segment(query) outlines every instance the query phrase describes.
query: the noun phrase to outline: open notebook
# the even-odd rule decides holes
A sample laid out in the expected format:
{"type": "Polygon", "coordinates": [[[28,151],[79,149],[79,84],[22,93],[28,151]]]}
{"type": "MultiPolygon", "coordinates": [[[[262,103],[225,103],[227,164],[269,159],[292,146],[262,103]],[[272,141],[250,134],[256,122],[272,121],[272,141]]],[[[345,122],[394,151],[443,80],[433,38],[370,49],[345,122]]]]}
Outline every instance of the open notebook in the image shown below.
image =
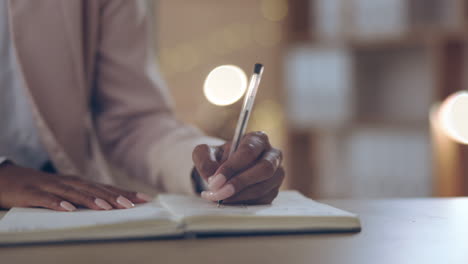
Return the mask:
{"type": "Polygon", "coordinates": [[[280,233],[333,232],[351,232],[360,230],[360,221],[356,215],[309,199],[294,191],[286,191],[280,193],[271,205],[247,206],[234,206],[224,205],[218,208],[215,203],[209,202],[197,197],[167,194],[161,195],[154,202],[136,206],[131,209],[103,211],[96,211],[83,209],[75,212],[59,212],[45,209],[25,208],[12,208],[0,221],[0,244],[6,244],[92,240],[181,237],[187,236],[202,235],[280,233]]]}

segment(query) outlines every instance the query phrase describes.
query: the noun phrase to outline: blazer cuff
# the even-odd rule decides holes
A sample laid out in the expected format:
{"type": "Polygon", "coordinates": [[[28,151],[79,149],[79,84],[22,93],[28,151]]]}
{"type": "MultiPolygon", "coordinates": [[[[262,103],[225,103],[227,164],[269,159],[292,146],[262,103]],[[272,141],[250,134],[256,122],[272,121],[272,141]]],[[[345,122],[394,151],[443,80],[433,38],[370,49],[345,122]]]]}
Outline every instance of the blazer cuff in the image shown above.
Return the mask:
{"type": "MultiPolygon", "coordinates": [[[[161,180],[162,185],[166,191],[174,193],[197,194],[197,190],[200,186],[200,182],[196,183],[193,179],[192,174],[194,168],[194,164],[192,158],[192,153],[195,147],[200,144],[215,145],[221,145],[225,143],[223,140],[216,138],[204,136],[182,139],[166,147],[162,150],[158,148],[150,151],[150,173],[152,174],[152,178],[161,180]]],[[[206,186],[206,183],[202,182],[202,186],[206,186]]]]}

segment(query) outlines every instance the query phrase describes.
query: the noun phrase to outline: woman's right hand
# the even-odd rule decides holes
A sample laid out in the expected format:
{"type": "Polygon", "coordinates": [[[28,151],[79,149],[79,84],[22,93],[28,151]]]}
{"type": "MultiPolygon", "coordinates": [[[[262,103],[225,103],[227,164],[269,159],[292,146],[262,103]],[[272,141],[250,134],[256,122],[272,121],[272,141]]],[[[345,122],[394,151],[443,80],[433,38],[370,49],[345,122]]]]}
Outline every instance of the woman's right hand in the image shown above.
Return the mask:
{"type": "Polygon", "coordinates": [[[134,203],[143,203],[148,202],[152,199],[147,195],[140,193],[124,190],[108,185],[101,184],[83,180],[76,176],[72,176],[56,174],[51,174],[31,169],[20,167],[10,163],[0,165],[0,208],[8,209],[14,207],[42,207],[60,211],[74,211],[79,206],[97,210],[123,209],[134,207],[134,203]]]}

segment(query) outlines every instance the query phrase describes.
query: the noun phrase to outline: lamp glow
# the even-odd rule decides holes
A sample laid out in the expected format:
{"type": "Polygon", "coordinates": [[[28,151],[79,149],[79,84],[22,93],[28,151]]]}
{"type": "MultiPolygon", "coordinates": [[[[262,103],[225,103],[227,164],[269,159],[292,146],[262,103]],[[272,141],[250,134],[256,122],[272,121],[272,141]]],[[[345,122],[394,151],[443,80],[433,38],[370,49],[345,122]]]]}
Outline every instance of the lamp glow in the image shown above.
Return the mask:
{"type": "Polygon", "coordinates": [[[244,94],[246,90],[247,86],[247,78],[245,72],[240,68],[236,66],[232,65],[222,65],[212,70],[208,75],[204,83],[204,93],[209,102],[219,106],[229,105],[239,100],[244,94]]]}
{"type": "Polygon", "coordinates": [[[441,122],[443,130],[447,136],[456,141],[463,144],[468,144],[468,91],[462,91],[454,94],[448,97],[443,103],[440,108],[439,119],[441,122]]]}

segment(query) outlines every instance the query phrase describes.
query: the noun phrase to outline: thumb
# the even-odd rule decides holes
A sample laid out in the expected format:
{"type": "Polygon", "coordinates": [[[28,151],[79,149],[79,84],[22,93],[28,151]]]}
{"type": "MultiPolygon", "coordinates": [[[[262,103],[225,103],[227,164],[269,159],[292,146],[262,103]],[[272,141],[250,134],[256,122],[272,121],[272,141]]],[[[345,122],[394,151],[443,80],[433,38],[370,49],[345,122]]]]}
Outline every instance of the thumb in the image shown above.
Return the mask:
{"type": "Polygon", "coordinates": [[[220,165],[220,162],[218,161],[218,157],[221,151],[220,147],[216,147],[205,145],[207,144],[203,144],[195,147],[195,148],[192,154],[192,158],[196,169],[198,173],[205,181],[216,172],[220,165]]]}

